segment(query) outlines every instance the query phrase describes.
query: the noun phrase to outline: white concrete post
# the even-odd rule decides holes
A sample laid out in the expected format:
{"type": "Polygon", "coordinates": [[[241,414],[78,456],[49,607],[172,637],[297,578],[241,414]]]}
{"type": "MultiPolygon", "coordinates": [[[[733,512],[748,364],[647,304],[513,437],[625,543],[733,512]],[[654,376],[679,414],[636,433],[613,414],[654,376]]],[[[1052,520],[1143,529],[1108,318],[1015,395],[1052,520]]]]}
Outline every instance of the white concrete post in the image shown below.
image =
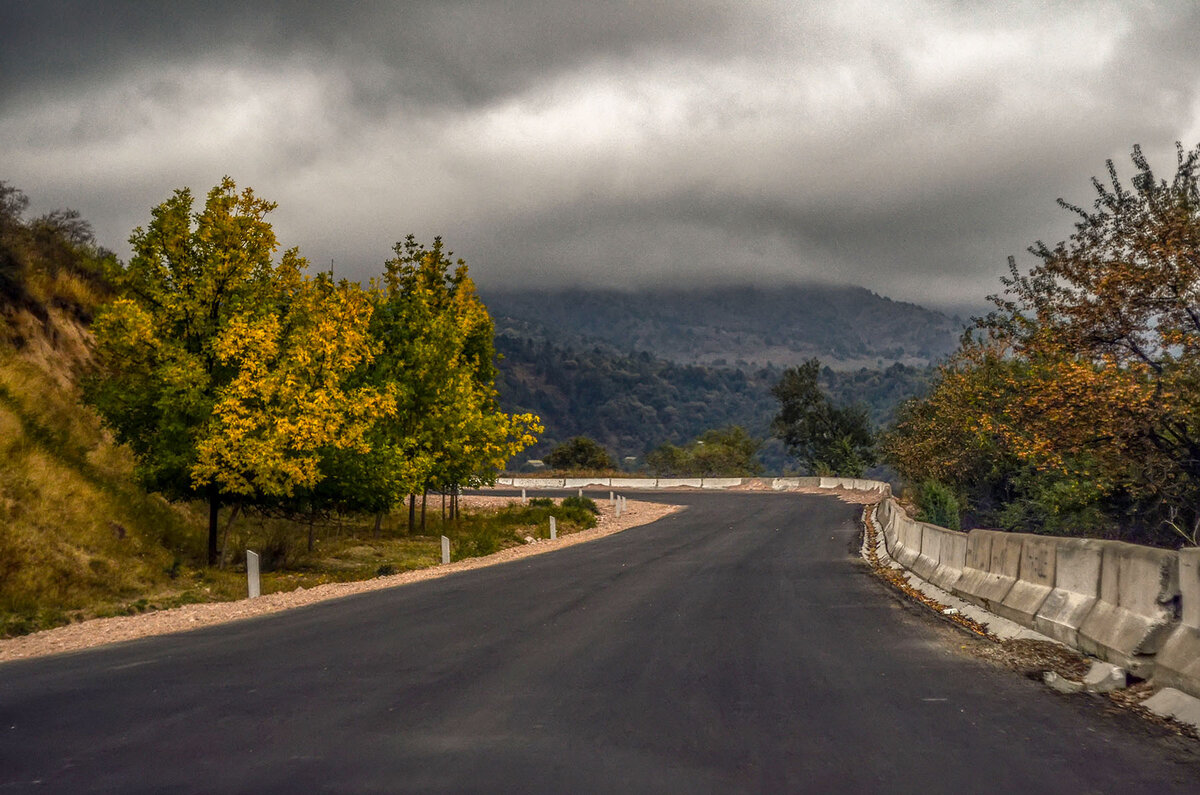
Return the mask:
{"type": "Polygon", "coordinates": [[[550,539],[554,541],[557,537],[556,517],[550,516],[549,520],[550,532],[550,539]]]}
{"type": "Polygon", "coordinates": [[[620,518],[621,514],[622,506],[622,501],[618,500],[615,506],[614,513],[615,518],[620,518]]]}
{"type": "Polygon", "coordinates": [[[582,498],[584,496],[583,494],[583,490],[584,489],[580,488],[578,490],[578,497],[582,498]]]}
{"type": "Polygon", "coordinates": [[[521,500],[522,504],[526,504],[527,502],[526,493],[526,489],[523,487],[521,490],[521,500]]]}
{"type": "Polygon", "coordinates": [[[610,491],[609,495],[609,499],[610,505],[614,504],[615,503],[614,492],[610,491]]]}
{"type": "Polygon", "coordinates": [[[248,583],[248,592],[249,598],[256,598],[261,595],[260,584],[260,557],[258,553],[247,550],[246,555],[246,564],[248,583]]]}
{"type": "Polygon", "coordinates": [[[442,563],[447,565],[450,561],[451,554],[450,551],[450,539],[442,535],[441,540],[442,563]]]}

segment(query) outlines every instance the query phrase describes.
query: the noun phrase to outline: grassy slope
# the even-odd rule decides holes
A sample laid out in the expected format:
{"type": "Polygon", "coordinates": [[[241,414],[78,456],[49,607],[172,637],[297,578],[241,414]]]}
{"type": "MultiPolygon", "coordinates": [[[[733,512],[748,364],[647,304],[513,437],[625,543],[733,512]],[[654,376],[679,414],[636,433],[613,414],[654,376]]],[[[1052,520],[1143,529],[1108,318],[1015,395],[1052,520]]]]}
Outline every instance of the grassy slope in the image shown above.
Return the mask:
{"type": "MultiPolygon", "coordinates": [[[[26,333],[23,349],[0,347],[0,635],[62,621],[73,611],[107,602],[117,602],[159,587],[168,580],[176,555],[183,553],[193,535],[190,517],[137,486],[130,457],[107,438],[94,414],[79,404],[70,373],[70,352],[55,358],[53,345],[29,344],[35,337],[26,333]]],[[[52,312],[47,336],[78,339],[87,333],[68,318],[52,312]]]]}

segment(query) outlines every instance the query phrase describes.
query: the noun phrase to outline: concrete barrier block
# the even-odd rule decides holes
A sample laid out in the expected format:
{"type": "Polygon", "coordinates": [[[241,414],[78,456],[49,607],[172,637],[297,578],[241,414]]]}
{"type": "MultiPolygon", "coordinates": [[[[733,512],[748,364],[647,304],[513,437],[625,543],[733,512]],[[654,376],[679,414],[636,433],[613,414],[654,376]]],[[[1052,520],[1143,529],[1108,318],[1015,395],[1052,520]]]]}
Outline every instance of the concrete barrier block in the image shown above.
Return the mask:
{"type": "Polygon", "coordinates": [[[564,487],[564,480],[552,478],[513,478],[511,485],[516,488],[537,489],[558,489],[564,487]]]}
{"type": "Polygon", "coordinates": [[[930,581],[940,562],[941,546],[942,537],[941,528],[923,523],[918,523],[921,531],[921,538],[920,551],[911,568],[917,575],[926,581],[930,581]]]}
{"type": "Polygon", "coordinates": [[[658,488],[679,488],[683,487],[694,488],[702,488],[704,481],[700,478],[658,478],[658,488]]]}
{"type": "Polygon", "coordinates": [[[1055,539],[1056,561],[1054,587],[1047,596],[1034,619],[1034,628],[1039,632],[1072,647],[1078,647],[1078,631],[1095,604],[1099,596],[1102,553],[1105,542],[1092,539],[1061,539],[1055,539]]]}
{"type": "Polygon", "coordinates": [[[920,524],[906,517],[897,517],[895,522],[898,540],[895,550],[892,555],[894,559],[906,568],[911,569],[920,553],[922,538],[922,529],[920,524]]]}
{"type": "Polygon", "coordinates": [[[1023,534],[1021,545],[1017,578],[1003,599],[994,605],[995,613],[1028,627],[1034,627],[1037,614],[1054,587],[1057,555],[1056,539],[1023,534]]]}
{"type": "Polygon", "coordinates": [[[701,478],[701,487],[705,489],[723,489],[734,488],[742,485],[743,480],[740,478],[701,478]]]}
{"type": "Polygon", "coordinates": [[[1200,699],[1200,548],[1179,549],[1178,556],[1179,580],[1181,600],[1181,622],[1164,643],[1156,657],[1153,677],[1156,684],[1175,688],[1200,699]]]}
{"type": "Polygon", "coordinates": [[[577,478],[567,478],[563,480],[563,488],[579,488],[591,486],[598,486],[609,487],[611,479],[606,477],[581,477],[577,478]]]}
{"type": "Polygon", "coordinates": [[[792,478],[774,478],[771,482],[771,488],[778,491],[808,489],[818,488],[820,484],[820,478],[810,477],[796,477],[792,478]]]}
{"type": "Polygon", "coordinates": [[[898,550],[899,542],[899,523],[905,516],[903,510],[893,503],[891,503],[883,524],[883,532],[888,551],[894,557],[898,550]]]}
{"type": "Polygon", "coordinates": [[[500,477],[496,479],[496,486],[506,486],[510,487],[513,486],[513,478],[509,477],[500,477]]]}
{"type": "Polygon", "coordinates": [[[609,484],[611,488],[646,489],[652,489],[657,488],[658,482],[657,478],[612,478],[609,484]]]}
{"type": "Polygon", "coordinates": [[[964,572],[955,587],[955,593],[968,601],[995,612],[993,607],[1002,601],[1016,581],[1020,563],[1022,535],[988,530],[972,530],[968,535],[968,544],[964,572]]]}
{"type": "Polygon", "coordinates": [[[1123,667],[1136,676],[1147,679],[1154,670],[1154,657],[1178,622],[1178,604],[1180,600],[1179,557],[1174,551],[1150,548],[1121,542],[1104,542],[1102,557],[1099,598],[1080,628],[1078,635],[1079,649],[1123,667]]]}
{"type": "Polygon", "coordinates": [[[968,537],[966,533],[940,528],[936,528],[940,531],[939,564],[929,579],[934,584],[948,592],[953,592],[954,587],[962,576],[965,563],[968,537]]]}

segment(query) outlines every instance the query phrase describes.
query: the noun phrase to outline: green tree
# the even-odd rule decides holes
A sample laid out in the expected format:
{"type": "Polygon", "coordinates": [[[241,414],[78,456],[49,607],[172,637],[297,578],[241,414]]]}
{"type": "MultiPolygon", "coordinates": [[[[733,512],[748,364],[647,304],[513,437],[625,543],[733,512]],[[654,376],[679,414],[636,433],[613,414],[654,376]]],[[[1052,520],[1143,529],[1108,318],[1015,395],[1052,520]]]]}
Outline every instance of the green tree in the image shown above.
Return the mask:
{"type": "Polygon", "coordinates": [[[723,428],[709,430],[683,448],[668,444],[659,447],[647,455],[647,464],[652,471],[661,476],[718,477],[752,477],[762,473],[763,467],[757,456],[762,444],[760,439],[754,438],[741,426],[728,426],[723,428]]]}
{"type": "Polygon", "coordinates": [[[533,414],[506,414],[499,409],[494,384],[496,374],[492,323],[463,262],[454,260],[438,237],[428,249],[411,235],[394,247],[394,256],[386,261],[383,279],[373,286],[371,335],[378,353],[359,376],[394,403],[395,411],[382,415],[367,433],[369,450],[363,455],[343,455],[334,450],[325,463],[331,478],[321,492],[376,512],[387,511],[409,495],[423,494],[429,489],[456,490],[459,486],[489,483],[512,455],[535,441],[542,428],[533,414]]]}
{"type": "Polygon", "coordinates": [[[875,441],[866,409],[859,405],[839,407],[830,401],[819,386],[820,362],[812,359],[802,365],[786,369],[780,380],[771,390],[779,404],[779,410],[773,422],[773,431],[786,445],[790,453],[813,473],[859,478],[876,460],[875,441]]]}
{"type": "Polygon", "coordinates": [[[547,455],[546,462],[553,469],[572,471],[582,471],[586,470],[599,471],[615,469],[615,463],[605,448],[593,439],[583,436],[576,436],[558,445],[547,455]]]}

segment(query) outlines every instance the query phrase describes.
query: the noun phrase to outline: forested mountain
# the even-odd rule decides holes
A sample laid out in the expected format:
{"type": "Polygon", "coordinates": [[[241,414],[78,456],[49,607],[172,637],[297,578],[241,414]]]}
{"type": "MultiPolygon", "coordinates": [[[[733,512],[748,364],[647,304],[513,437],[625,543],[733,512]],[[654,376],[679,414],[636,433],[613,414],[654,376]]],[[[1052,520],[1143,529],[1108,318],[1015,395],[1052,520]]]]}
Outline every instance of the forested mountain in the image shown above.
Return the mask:
{"type": "MultiPolygon", "coordinates": [[[[580,434],[598,440],[619,458],[643,455],[663,443],[683,444],[707,430],[737,423],[758,437],[766,437],[778,405],[769,390],[779,379],[783,369],[775,365],[753,368],[715,367],[671,362],[644,352],[622,355],[599,348],[571,349],[528,338],[510,330],[497,334],[496,347],[501,356],[498,383],[503,409],[539,414],[546,428],[539,444],[520,459],[543,457],[557,443],[580,434]]],[[[839,372],[824,368],[821,383],[836,403],[866,403],[876,424],[888,422],[897,403],[923,391],[930,377],[930,369],[896,363],[884,369],[839,372]]],[[[767,445],[762,457],[770,471],[782,471],[787,461],[778,442],[767,445]]]]}
{"type": "Polygon", "coordinates": [[[482,293],[500,333],[549,342],[563,349],[599,349],[617,354],[644,353],[673,362],[753,369],[768,365],[790,366],[814,357],[836,370],[883,369],[896,362],[923,367],[955,350],[964,321],[913,304],[894,301],[859,287],[809,285],[766,288],[745,286],[687,290],[658,288],[630,292],[576,288],[552,290],[488,290],[482,293]]]}

